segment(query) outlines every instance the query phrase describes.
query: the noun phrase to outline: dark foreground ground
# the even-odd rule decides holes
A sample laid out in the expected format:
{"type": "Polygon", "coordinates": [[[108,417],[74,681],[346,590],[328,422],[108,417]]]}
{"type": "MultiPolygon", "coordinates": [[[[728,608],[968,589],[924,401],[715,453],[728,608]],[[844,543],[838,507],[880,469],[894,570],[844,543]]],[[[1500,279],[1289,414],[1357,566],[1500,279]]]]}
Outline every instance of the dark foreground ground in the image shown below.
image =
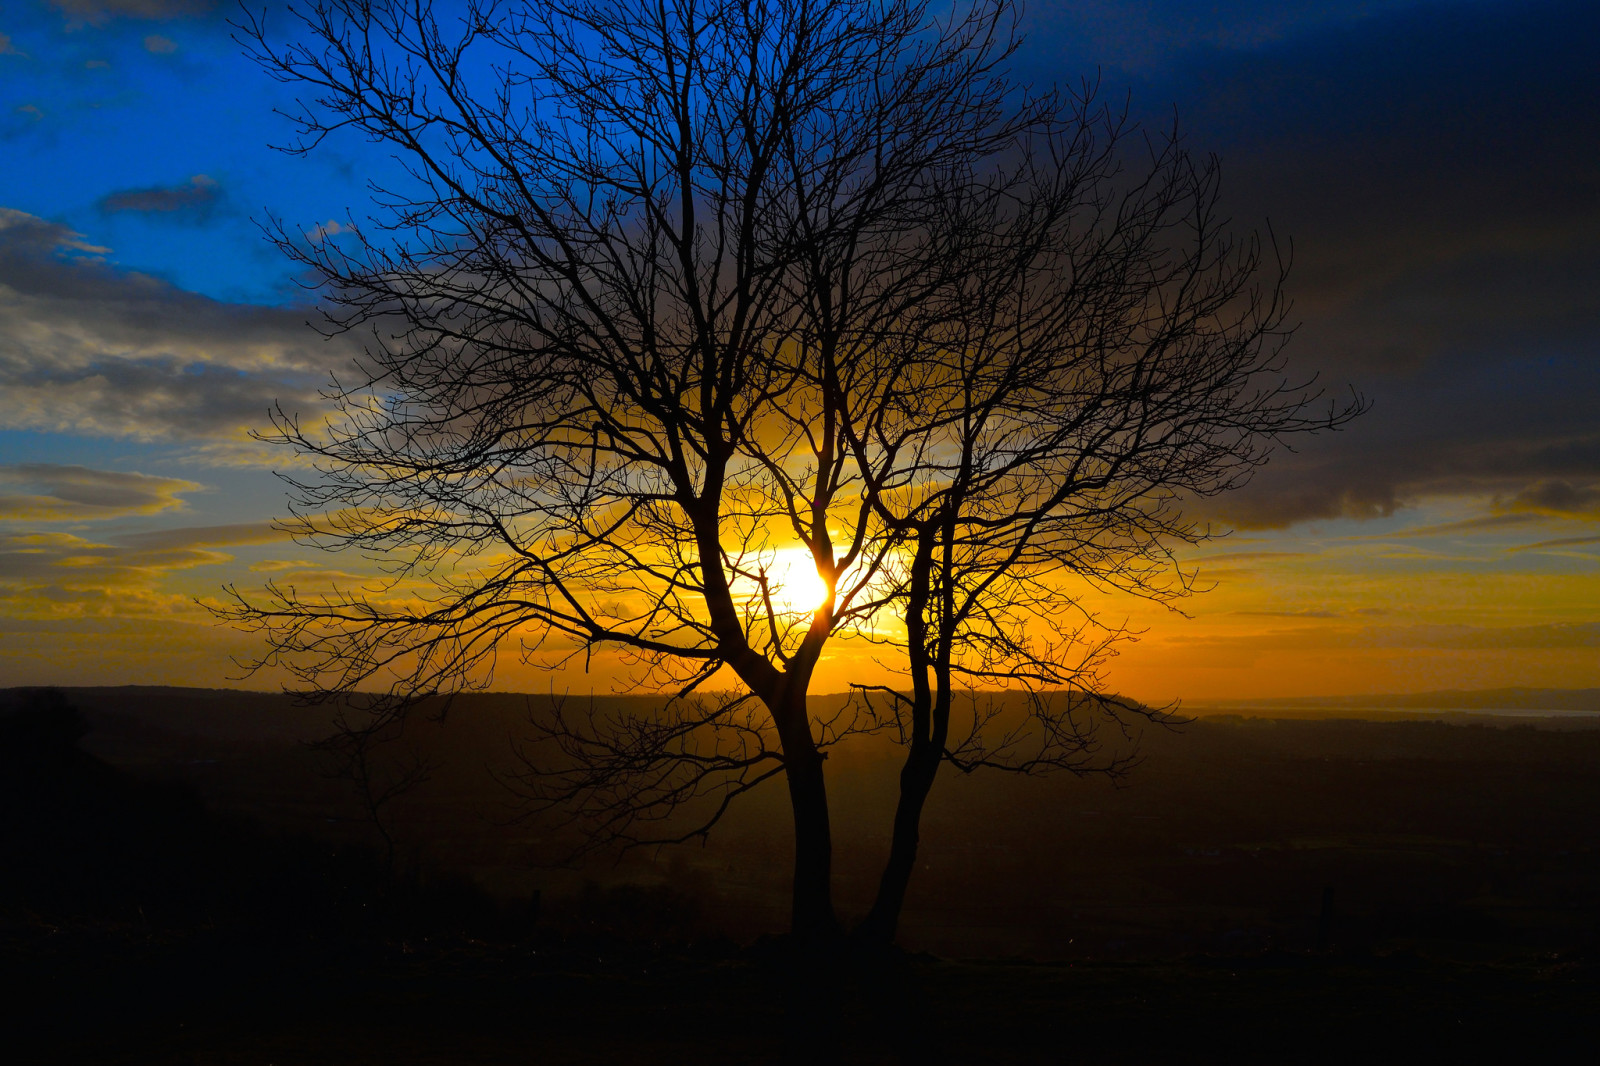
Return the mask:
{"type": "MultiPolygon", "coordinates": [[[[769,930],[782,927],[788,844],[780,808],[758,798],[707,845],[557,872],[535,862],[554,839],[548,826],[506,820],[502,775],[491,772],[517,716],[490,705],[416,738],[436,761],[428,782],[387,813],[399,858],[391,861],[345,788],[318,771],[296,734],[316,725],[263,697],[88,690],[62,695],[16,694],[0,712],[0,1059],[8,1062],[240,1064],[874,1062],[1592,1062],[1600,1023],[1600,732],[1579,722],[1306,721],[1221,718],[1145,736],[1146,762],[1116,789],[1103,779],[943,781],[924,824],[925,861],[912,888],[901,938],[911,953],[805,968],[769,930]]],[[[879,813],[892,795],[893,765],[869,750],[834,762],[840,911],[860,913],[883,843],[879,813]]]]}
{"type": "Polygon", "coordinates": [[[126,931],[58,929],[7,950],[12,1063],[388,1064],[827,1062],[889,1063],[1400,1062],[1485,1061],[1591,1062],[1600,1028],[1600,974],[1590,958],[1447,960],[1402,953],[1372,956],[1261,954],[1148,962],[1056,964],[954,962],[919,956],[844,972],[796,1012],[785,1005],[797,999],[778,950],[748,949],[723,958],[660,952],[608,958],[557,952],[551,957],[479,944],[427,945],[408,953],[222,936],[142,939],[126,931]],[[797,1013],[811,1039],[795,1039],[797,1013]]]}

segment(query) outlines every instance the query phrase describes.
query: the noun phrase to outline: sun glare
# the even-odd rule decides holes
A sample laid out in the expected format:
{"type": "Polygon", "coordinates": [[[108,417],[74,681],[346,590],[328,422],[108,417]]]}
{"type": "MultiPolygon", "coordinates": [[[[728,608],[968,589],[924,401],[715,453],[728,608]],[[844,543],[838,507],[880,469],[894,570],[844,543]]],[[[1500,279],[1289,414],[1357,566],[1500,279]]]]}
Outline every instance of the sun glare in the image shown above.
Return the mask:
{"type": "Polygon", "coordinates": [[[814,612],[825,600],[828,594],[827,586],[817,573],[810,554],[805,548],[792,548],[778,551],[768,573],[775,605],[780,609],[799,612],[814,612]]]}

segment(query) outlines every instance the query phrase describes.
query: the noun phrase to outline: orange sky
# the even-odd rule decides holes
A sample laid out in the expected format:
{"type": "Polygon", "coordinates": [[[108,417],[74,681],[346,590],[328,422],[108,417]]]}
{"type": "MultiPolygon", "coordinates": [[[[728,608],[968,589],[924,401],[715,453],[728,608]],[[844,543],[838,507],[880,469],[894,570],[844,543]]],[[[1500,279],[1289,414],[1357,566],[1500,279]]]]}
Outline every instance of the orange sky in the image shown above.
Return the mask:
{"type": "MultiPolygon", "coordinates": [[[[1188,560],[1214,588],[1179,603],[1185,614],[1127,597],[1102,597],[1093,603],[1103,619],[1145,631],[1106,668],[1109,687],[1149,701],[1366,693],[1517,685],[1600,687],[1600,541],[1587,517],[1513,510],[1491,499],[1452,499],[1402,509],[1386,519],[1308,522],[1277,532],[1240,533],[1188,551],[1188,560]]],[[[204,498],[203,484],[122,479],[105,487],[123,492],[122,511],[153,511],[169,528],[142,533],[101,532],[119,525],[114,503],[92,519],[36,520],[33,533],[10,534],[3,558],[7,616],[0,663],[7,684],[163,684],[273,688],[283,679],[268,672],[245,679],[230,660],[260,651],[258,638],[219,626],[194,600],[214,600],[223,581],[257,588],[269,577],[308,587],[335,580],[348,584],[375,572],[371,564],[346,556],[326,557],[282,539],[265,524],[183,525],[188,497],[204,498]]],[[[597,655],[587,676],[575,668],[556,673],[530,668],[508,654],[498,667],[496,689],[606,691],[626,686],[628,677],[609,655],[597,655]]],[[[891,680],[876,658],[883,650],[839,640],[828,651],[814,691],[841,690],[850,680],[891,680]]],[[[73,505],[38,483],[31,494],[6,496],[14,512],[25,506],[42,515],[64,515],[73,505]]]]}

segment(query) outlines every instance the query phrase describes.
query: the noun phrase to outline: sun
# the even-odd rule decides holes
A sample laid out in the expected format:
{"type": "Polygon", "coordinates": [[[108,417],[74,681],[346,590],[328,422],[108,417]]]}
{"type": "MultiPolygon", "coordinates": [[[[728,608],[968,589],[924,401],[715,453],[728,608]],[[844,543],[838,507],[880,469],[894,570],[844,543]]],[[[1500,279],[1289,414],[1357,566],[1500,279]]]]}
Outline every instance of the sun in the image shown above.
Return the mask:
{"type": "Polygon", "coordinates": [[[789,548],[778,551],[767,571],[774,604],[780,610],[798,612],[813,612],[823,604],[829,593],[828,587],[817,573],[814,562],[808,550],[804,548],[789,548]]]}

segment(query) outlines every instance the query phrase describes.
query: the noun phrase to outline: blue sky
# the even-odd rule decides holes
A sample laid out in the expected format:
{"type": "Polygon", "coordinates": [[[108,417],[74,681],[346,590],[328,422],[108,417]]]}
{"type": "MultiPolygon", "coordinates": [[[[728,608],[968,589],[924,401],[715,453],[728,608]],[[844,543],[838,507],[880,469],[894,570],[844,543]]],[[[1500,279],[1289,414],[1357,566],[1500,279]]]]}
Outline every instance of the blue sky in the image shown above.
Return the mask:
{"type": "MultiPolygon", "coordinates": [[[[1092,76],[1151,124],[1178,119],[1194,147],[1221,153],[1227,204],[1237,220],[1294,240],[1295,367],[1367,394],[1374,409],[1351,429],[1280,457],[1247,489],[1210,505],[1238,533],[1195,553],[1222,584],[1181,617],[1115,604],[1151,631],[1117,666],[1127,690],[1150,697],[1295,694],[1498,684],[1600,684],[1600,118],[1600,11],[1594,4],[1525,2],[1034,2],[1026,12],[1018,73],[1038,83],[1092,76]]],[[[264,574],[334,572],[267,529],[284,498],[269,470],[285,461],[248,440],[272,402],[315,411],[317,384],[349,358],[351,341],[325,343],[305,327],[312,299],[258,226],[274,216],[303,235],[365,211],[367,178],[395,165],[359,138],[336,139],[304,158],[271,150],[294,135],[274,110],[293,107],[293,94],[243,58],[226,22],[234,8],[205,0],[13,0],[0,9],[0,539],[0,684],[94,680],[222,684],[243,638],[217,630],[191,601],[264,574]]]]}
{"type": "Polygon", "coordinates": [[[292,96],[243,56],[218,5],[146,3],[8,5],[0,21],[11,50],[0,65],[0,91],[9,105],[0,126],[13,161],[5,179],[6,206],[66,225],[108,249],[110,262],[166,279],[180,288],[222,300],[255,303],[287,303],[302,298],[277,251],[261,239],[255,221],[272,215],[314,223],[339,216],[362,201],[363,169],[385,161],[357,144],[309,158],[294,158],[268,148],[292,140],[292,128],[274,112],[294,105],[292,96]],[[163,18],[133,18],[118,12],[184,12],[198,8],[204,14],[163,18]]]}

